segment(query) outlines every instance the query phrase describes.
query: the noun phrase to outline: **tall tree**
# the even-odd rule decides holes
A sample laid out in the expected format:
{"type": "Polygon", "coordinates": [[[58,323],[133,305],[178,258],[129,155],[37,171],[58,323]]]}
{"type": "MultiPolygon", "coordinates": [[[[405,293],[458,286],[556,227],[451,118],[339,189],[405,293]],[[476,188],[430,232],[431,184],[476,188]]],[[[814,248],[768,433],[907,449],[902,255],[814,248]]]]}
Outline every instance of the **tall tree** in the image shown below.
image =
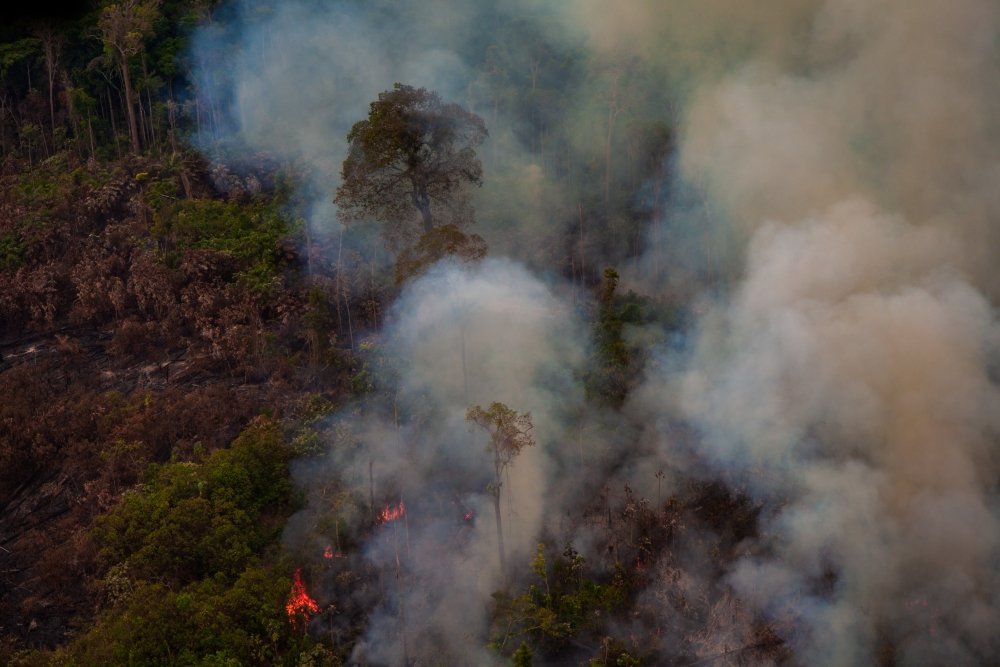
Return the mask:
{"type": "Polygon", "coordinates": [[[55,140],[55,130],[56,126],[54,92],[59,58],[64,39],[63,35],[58,32],[53,24],[47,22],[36,26],[34,32],[35,36],[39,39],[46,67],[48,88],[48,97],[50,117],[50,135],[54,148],[55,140]]]}
{"type": "Polygon", "coordinates": [[[494,478],[489,488],[490,492],[493,497],[501,571],[506,572],[501,512],[500,505],[503,476],[511,462],[519,455],[522,449],[536,444],[531,434],[533,427],[530,413],[520,413],[499,402],[493,402],[487,410],[476,404],[467,411],[467,419],[485,429],[491,435],[487,450],[492,455],[494,468],[494,478]]]}
{"type": "Polygon", "coordinates": [[[398,249],[412,244],[418,235],[431,233],[439,224],[464,225],[471,221],[472,215],[467,196],[468,185],[481,185],[482,168],[475,151],[488,135],[483,119],[456,104],[443,102],[438,93],[397,83],[391,91],[385,91],[371,104],[368,118],[357,122],[348,134],[349,153],[342,166],[342,182],[334,199],[347,219],[375,219],[385,224],[384,235],[391,247],[398,249]]]}
{"type": "Polygon", "coordinates": [[[129,129],[132,151],[137,154],[141,151],[139,132],[134,106],[134,97],[129,65],[129,59],[143,50],[143,41],[157,15],[160,0],[124,0],[104,6],[98,23],[105,49],[106,56],[118,66],[124,84],[126,115],[129,129]]]}

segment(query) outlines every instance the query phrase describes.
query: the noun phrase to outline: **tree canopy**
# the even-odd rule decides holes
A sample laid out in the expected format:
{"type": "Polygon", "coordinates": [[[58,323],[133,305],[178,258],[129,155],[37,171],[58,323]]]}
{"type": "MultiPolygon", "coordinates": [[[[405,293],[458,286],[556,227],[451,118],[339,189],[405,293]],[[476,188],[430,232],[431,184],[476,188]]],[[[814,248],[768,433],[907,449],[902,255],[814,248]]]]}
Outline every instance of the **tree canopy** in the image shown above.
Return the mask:
{"type": "Polygon", "coordinates": [[[412,244],[418,235],[430,233],[439,224],[463,225],[472,221],[472,214],[467,195],[468,186],[481,184],[482,166],[475,152],[488,135],[483,119],[454,103],[444,103],[436,92],[397,83],[391,91],[385,91],[371,104],[368,118],[355,123],[348,135],[349,153],[342,166],[342,182],[334,199],[347,219],[371,218],[385,223],[384,234],[390,246],[398,249],[412,244]]]}

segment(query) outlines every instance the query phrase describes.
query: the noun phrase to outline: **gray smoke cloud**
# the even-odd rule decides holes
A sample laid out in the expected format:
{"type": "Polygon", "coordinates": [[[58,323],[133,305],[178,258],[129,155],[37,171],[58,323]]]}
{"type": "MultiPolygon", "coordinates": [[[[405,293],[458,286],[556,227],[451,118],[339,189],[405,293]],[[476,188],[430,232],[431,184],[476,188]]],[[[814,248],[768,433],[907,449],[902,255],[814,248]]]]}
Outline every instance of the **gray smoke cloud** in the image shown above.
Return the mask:
{"type": "MultiPolygon", "coordinates": [[[[740,596],[789,629],[786,637],[807,665],[868,664],[892,656],[898,665],[986,664],[997,656],[998,584],[997,442],[1000,410],[995,374],[998,337],[995,260],[986,259],[995,245],[998,98],[996,83],[998,10],[996,3],[971,1],[943,5],[933,2],[813,2],[805,31],[780,34],[763,25],[762,45],[745,63],[693,87],[684,123],[679,165],[687,178],[703,187],[716,212],[748,238],[743,275],[731,298],[712,306],[700,321],[689,365],[678,375],[652,377],[639,402],[646,411],[668,410],[695,422],[703,433],[702,453],[718,469],[779,509],[728,579],[740,596]]],[[[728,26],[741,10],[722,14],[728,26]]]]}
{"type": "MultiPolygon", "coordinates": [[[[392,352],[391,366],[398,371],[393,416],[363,410],[363,416],[342,416],[356,446],[334,447],[322,467],[313,462],[300,471],[300,479],[312,486],[322,477],[342,479],[348,493],[365,499],[373,482],[379,510],[404,502],[405,519],[380,524],[365,548],[365,558],[395,581],[372,617],[354,658],[367,664],[402,664],[404,658],[451,656],[452,660],[489,665],[493,659],[485,647],[491,595],[502,582],[489,484],[493,473],[487,434],[464,419],[471,404],[500,401],[521,412],[531,412],[537,446],[525,449],[512,463],[501,489],[505,550],[510,562],[527,562],[541,530],[550,488],[549,480],[565,412],[579,406],[583,398],[575,380],[585,358],[586,341],[575,315],[552,290],[522,267],[507,260],[494,259],[472,268],[443,263],[407,286],[394,307],[380,347],[392,352]]],[[[322,509],[317,505],[289,524],[289,537],[293,542],[322,509]]]]}
{"type": "MultiPolygon", "coordinates": [[[[208,153],[219,151],[218,139],[236,139],[245,149],[262,151],[304,164],[302,196],[308,203],[307,218],[317,238],[340,229],[332,202],[347,149],[346,136],[352,125],[367,116],[369,103],[396,82],[430,89],[484,117],[491,136],[478,152],[484,167],[484,185],[474,191],[477,227],[495,254],[512,256],[544,271],[556,265],[599,276],[602,266],[581,266],[581,253],[613,263],[638,251],[639,222],[622,218],[612,222],[615,234],[602,234],[595,213],[606,208],[651,207],[653,202],[627,202],[627,192],[645,177],[645,147],[638,143],[643,128],[668,121],[670,92],[653,70],[634,58],[622,58],[587,48],[587,28],[565,15],[566,7],[534,0],[511,0],[501,3],[472,3],[455,0],[356,3],[297,0],[277,3],[231,2],[217,12],[217,19],[196,34],[191,59],[207,110],[199,140],[208,153]],[[609,108],[619,120],[609,125],[609,108]]],[[[690,225],[680,233],[663,236],[686,244],[698,226],[690,225]]],[[[694,269],[683,253],[670,251],[672,259],[694,269]]]]}
{"type": "MultiPolygon", "coordinates": [[[[604,165],[622,179],[637,157],[622,148],[628,119],[674,127],[676,150],[644,189],[654,220],[644,240],[645,253],[623,269],[623,284],[655,296],[689,296],[697,316],[682,350],[662,348],[623,412],[579,415],[583,400],[577,379],[589,346],[571,303],[576,298],[505,259],[469,271],[445,264],[406,288],[381,346],[397,359],[402,423],[383,415],[346,420],[361,448],[335,448],[329,468],[301,472],[314,479],[335,470],[351,492],[365,496],[370,457],[384,503],[401,494],[412,508],[405,578],[372,618],[357,656],[378,664],[398,663],[404,650],[399,621],[407,618],[408,635],[487,664],[482,647],[489,594],[500,582],[485,492],[483,443],[463,419],[468,404],[499,400],[534,414],[540,446],[523,454],[510,474],[511,550],[525,555],[543,531],[559,532],[545,516],[572,510],[584,478],[640,476],[648,496],[654,471],[668,464],[680,475],[719,475],[763,504],[761,531],[720,583],[690,567],[677,575],[664,565],[644,598],[662,606],[665,623],[677,616],[665,600],[675,588],[702,592],[709,615],[723,616],[738,607],[724,633],[737,643],[754,621],[734,598],[771,620],[803,664],[987,664],[997,659],[1000,600],[997,442],[1000,428],[997,232],[1000,212],[998,5],[991,0],[820,0],[667,2],[463,3],[441,0],[431,3],[280,3],[263,16],[241,4],[230,27],[204,31],[204,50],[225,34],[236,54],[212,74],[243,142],[315,164],[313,225],[330,228],[336,214],[330,205],[349,125],[365,116],[368,103],[396,81],[432,88],[484,116],[492,134],[482,151],[486,184],[476,197],[478,216],[493,253],[545,267],[561,245],[591,242],[583,205],[602,199],[604,165]],[[502,81],[552,71],[536,93],[556,96],[559,112],[534,136],[505,108],[502,81]],[[477,514],[473,526],[452,518],[453,497],[477,514]],[[698,429],[698,441],[681,443],[672,427],[681,421],[698,429]],[[565,145],[563,161],[553,163],[539,147],[565,145]],[[516,16],[519,28],[495,32],[516,16]],[[608,136],[617,150],[604,163],[608,136]],[[559,70],[570,52],[578,66],[559,70]]],[[[366,548],[366,558],[391,574],[402,537],[385,525],[366,548]]],[[[581,548],[591,540],[582,528],[570,538],[581,548]]],[[[700,636],[706,656],[722,640],[700,636]]]]}
{"type": "MultiPolygon", "coordinates": [[[[430,3],[353,2],[318,2],[302,1],[264,4],[237,2],[224,6],[218,21],[201,30],[195,37],[194,61],[199,64],[196,74],[211,108],[216,110],[215,124],[208,124],[200,139],[210,152],[219,136],[237,138],[247,149],[265,151],[305,164],[303,194],[311,209],[308,216],[314,234],[325,235],[338,227],[332,200],[340,178],[340,166],[347,152],[346,136],[352,125],[367,116],[369,103],[396,82],[428,88],[474,109],[473,85],[476,77],[461,54],[483,30],[478,24],[487,12],[473,4],[443,0],[430,3]]],[[[501,132],[498,143],[504,146],[508,186],[538,187],[540,180],[519,154],[519,145],[501,132]]]]}

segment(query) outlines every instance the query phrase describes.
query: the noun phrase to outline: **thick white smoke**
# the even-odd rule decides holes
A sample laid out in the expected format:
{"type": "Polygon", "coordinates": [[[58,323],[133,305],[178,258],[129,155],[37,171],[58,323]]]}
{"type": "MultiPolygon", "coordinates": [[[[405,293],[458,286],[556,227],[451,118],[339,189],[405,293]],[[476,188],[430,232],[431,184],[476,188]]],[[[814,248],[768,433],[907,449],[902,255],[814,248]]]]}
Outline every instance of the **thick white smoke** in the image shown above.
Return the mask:
{"type": "Polygon", "coordinates": [[[994,375],[1000,336],[995,310],[996,270],[990,259],[999,210],[991,179],[997,173],[997,31],[1000,9],[995,3],[972,0],[945,4],[934,2],[816,2],[804,32],[765,35],[765,47],[744,64],[695,86],[686,117],[680,163],[686,177],[702,185],[716,210],[749,237],[744,276],[731,298],[703,316],[690,363],[679,376],[651,378],[642,402],[680,413],[702,428],[704,456],[726,475],[776,505],[774,517],[730,577],[735,590],[788,629],[787,638],[806,664],[869,664],[877,660],[909,665],[990,663],[1000,651],[994,629],[1000,626],[1000,582],[998,578],[997,445],[1000,428],[1000,399],[994,375]]]}
{"type": "Polygon", "coordinates": [[[333,477],[344,480],[350,493],[366,498],[372,482],[378,504],[404,502],[407,520],[381,524],[366,548],[366,558],[394,581],[372,619],[354,657],[372,664],[402,664],[403,657],[436,656],[486,665],[492,659],[485,648],[491,596],[502,582],[491,498],[486,486],[491,482],[492,460],[487,451],[488,434],[464,419],[469,406],[499,401],[520,412],[531,412],[536,446],[523,450],[511,465],[501,488],[505,550],[509,562],[527,562],[541,528],[553,456],[564,413],[583,401],[574,377],[582,368],[586,343],[577,319],[545,284],[509,260],[489,260],[474,268],[443,263],[407,286],[394,308],[381,345],[393,358],[387,363],[397,371],[396,416],[366,413],[361,421],[348,417],[360,447],[335,447],[323,472],[310,463],[302,478],[333,477]]]}
{"type": "MultiPolygon", "coordinates": [[[[484,46],[499,78],[555,69],[565,53],[583,49],[580,68],[551,94],[566,109],[537,141],[566,138],[567,160],[600,171],[610,109],[650,122],[678,123],[673,177],[643,258],[625,279],[652,292],[702,274],[703,259],[728,265],[709,273],[735,279],[703,300],[686,357],[665,351],[621,415],[591,417],[586,447],[560,435],[567,416],[584,404],[576,380],[587,345],[569,306],[535,278],[509,261],[491,262],[472,272],[442,266],[406,289],[384,345],[398,359],[400,403],[409,420],[368,419],[356,429],[363,448],[338,453],[334,468],[357,493],[367,489],[369,458],[385,494],[451,493],[480,513],[474,526],[458,526],[443,508],[451,501],[414,499],[406,578],[373,618],[357,654],[377,664],[401,662],[400,617],[409,620],[407,651],[420,652],[416,636],[485,663],[481,650],[489,598],[499,579],[487,503],[484,443],[463,419],[468,405],[498,400],[534,415],[540,445],[517,460],[510,479],[512,551],[530,548],[543,524],[541,507],[569,508],[575,486],[555,477],[566,460],[652,473],[663,461],[722,476],[764,504],[762,530],[727,577],[731,588],[713,608],[729,609],[731,592],[774,621],[803,664],[990,664],[1000,655],[1000,533],[998,479],[1000,325],[997,320],[1000,183],[1000,6],[993,0],[819,0],[667,2],[582,0],[544,7],[539,2],[463,3],[282,3],[271,17],[254,17],[247,4],[234,40],[241,49],[227,75],[243,138],[256,146],[304,157],[324,168],[319,201],[329,206],[347,129],[394,80],[432,88],[484,115],[494,136],[484,148],[487,184],[477,205],[491,245],[529,256],[552,240],[553,211],[569,211],[586,233],[580,200],[595,193],[570,192],[551,175],[567,164],[543,164],[504,118],[498,97],[481,96],[484,46]],[[518,17],[563,52],[538,58],[491,31],[499,18],[518,17]],[[652,436],[664,421],[696,425],[701,437],[681,455],[670,432],[652,436]]],[[[388,572],[398,537],[383,529],[369,547],[371,560],[388,572]]],[[[750,622],[741,614],[730,634],[745,637],[750,622]]],[[[319,206],[314,223],[332,223],[333,211],[319,206]]]]}

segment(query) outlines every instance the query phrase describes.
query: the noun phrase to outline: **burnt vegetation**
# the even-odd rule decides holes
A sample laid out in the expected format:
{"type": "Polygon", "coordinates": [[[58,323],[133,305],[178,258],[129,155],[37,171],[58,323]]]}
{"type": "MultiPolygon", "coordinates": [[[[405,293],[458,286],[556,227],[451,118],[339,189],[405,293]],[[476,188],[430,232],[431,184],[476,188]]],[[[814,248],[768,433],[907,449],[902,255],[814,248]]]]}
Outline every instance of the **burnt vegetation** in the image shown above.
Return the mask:
{"type": "MultiPolygon", "coordinates": [[[[382,94],[348,135],[350,147],[336,199],[364,244],[312,237],[299,196],[305,166],[257,151],[226,160],[224,145],[209,158],[192,141],[225,125],[221,103],[196,88],[186,50],[192,28],[214,19],[218,3],[195,0],[127,0],[92,4],[56,22],[36,15],[0,28],[0,660],[13,665],[348,665],[369,617],[399,583],[364,559],[363,544],[384,524],[381,507],[404,507],[397,489],[381,487],[362,495],[335,477],[298,489],[290,472],[296,464],[360,446],[334,415],[346,409],[385,413],[416,428],[441,416],[395,404],[395,362],[378,343],[388,310],[405,285],[444,257],[474,264],[489,252],[475,225],[470,192],[483,181],[487,120],[431,91],[400,84],[382,94]],[[323,591],[310,623],[293,623],[284,608],[298,567],[306,590],[323,591]],[[287,520],[304,507],[312,520],[306,537],[281,540],[287,520]],[[380,244],[397,254],[390,265],[358,250],[380,244]]],[[[556,535],[543,535],[530,562],[504,562],[504,584],[493,596],[486,646],[499,661],[515,664],[644,665],[748,664],[789,658],[774,627],[733,600],[720,576],[758,529],[758,509],[743,492],[719,481],[685,479],[659,498],[639,495],[625,471],[594,481],[569,524],[593,537],[587,557],[556,535]]],[[[619,288],[619,274],[603,262],[641,254],[643,226],[655,212],[642,203],[652,182],[658,193],[672,139],[664,125],[625,114],[623,96],[638,93],[627,72],[615,74],[610,119],[593,164],[569,165],[549,126],[568,104],[555,93],[559,78],[579,76],[572,58],[558,60],[536,34],[531,69],[520,68],[514,48],[501,42],[484,48],[478,85],[492,107],[520,105],[518,133],[567,182],[591,182],[591,199],[572,202],[553,225],[561,231],[531,250],[535,262],[580,288],[594,343],[581,383],[592,410],[620,410],[648,360],[629,329],[655,321],[676,329],[687,306],[681,296],[654,301],[619,288]]],[[[492,487],[501,562],[505,559],[500,509],[505,466],[528,443],[513,438],[494,440],[492,487]]],[[[493,436],[514,424],[529,442],[530,417],[497,402],[468,416],[493,436]]],[[[454,498],[441,495],[406,505],[417,524],[421,502],[450,509],[456,518],[448,540],[466,540],[475,515],[454,498]]],[[[659,489],[662,471],[641,486],[659,489]]],[[[514,21],[497,34],[522,34],[514,21]]]]}

